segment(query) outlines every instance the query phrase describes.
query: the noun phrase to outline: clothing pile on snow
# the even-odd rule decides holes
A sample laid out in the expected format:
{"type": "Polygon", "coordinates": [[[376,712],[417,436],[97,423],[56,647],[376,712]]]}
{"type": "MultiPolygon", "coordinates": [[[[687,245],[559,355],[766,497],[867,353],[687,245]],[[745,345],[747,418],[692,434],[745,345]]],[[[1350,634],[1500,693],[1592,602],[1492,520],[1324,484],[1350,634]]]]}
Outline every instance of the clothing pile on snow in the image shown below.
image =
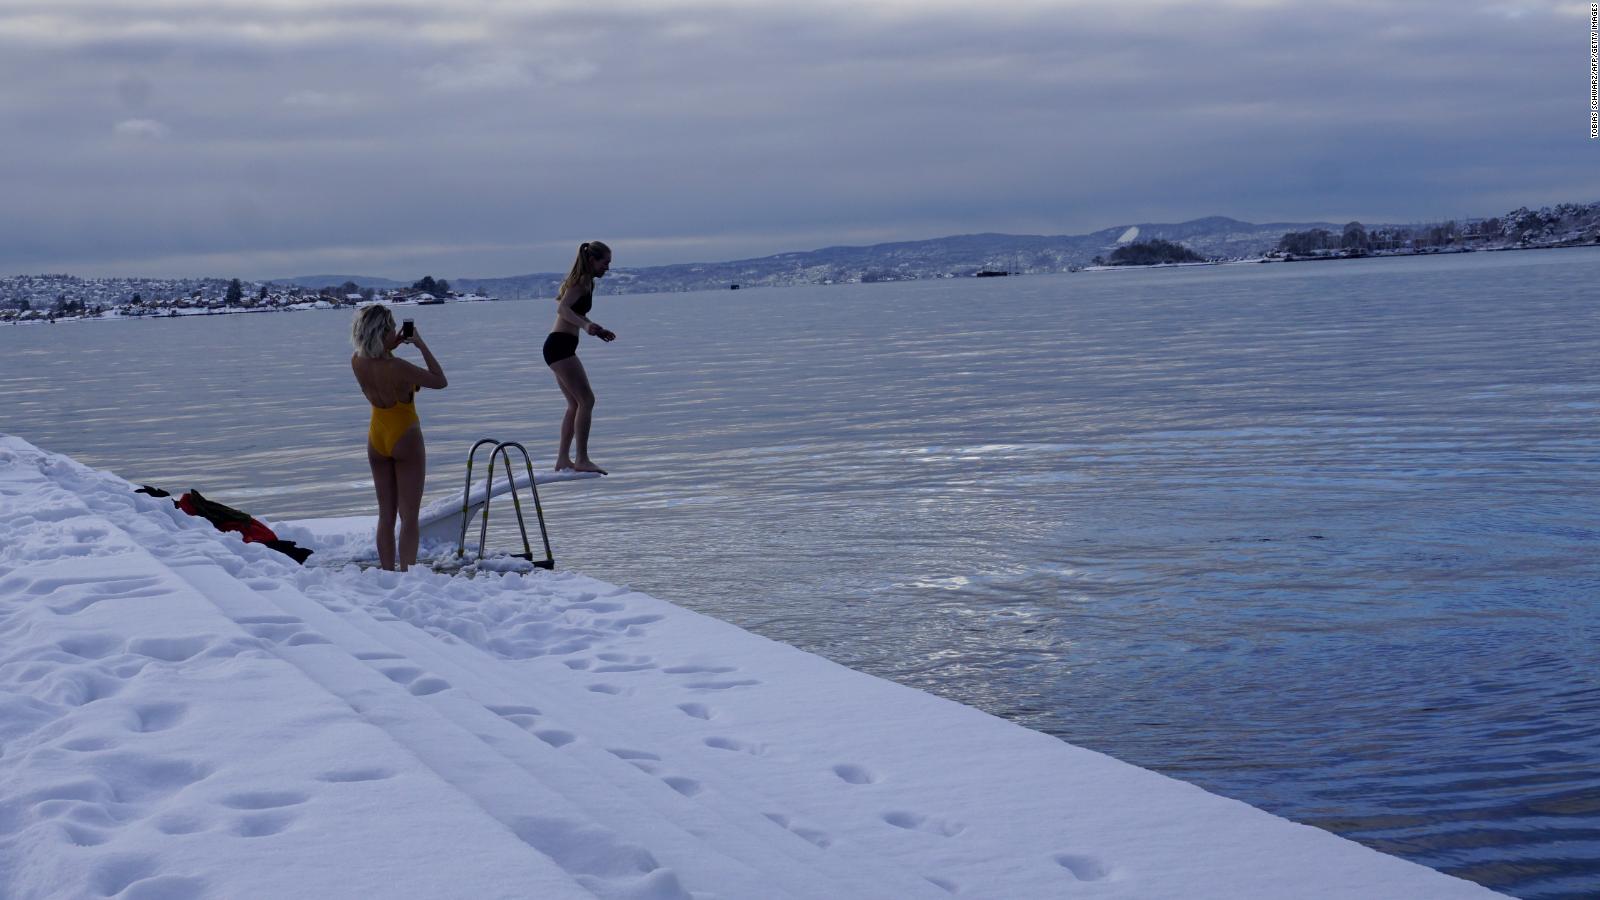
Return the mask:
{"type": "MultiPolygon", "coordinates": [[[[189,515],[208,519],[219,531],[240,533],[244,541],[261,543],[292,558],[301,565],[315,551],[300,547],[290,541],[281,540],[268,526],[244,512],[204,498],[198,491],[191,489],[173,502],[176,507],[189,515]]],[[[136,491],[156,497],[171,497],[170,492],[146,485],[136,491]]]]}

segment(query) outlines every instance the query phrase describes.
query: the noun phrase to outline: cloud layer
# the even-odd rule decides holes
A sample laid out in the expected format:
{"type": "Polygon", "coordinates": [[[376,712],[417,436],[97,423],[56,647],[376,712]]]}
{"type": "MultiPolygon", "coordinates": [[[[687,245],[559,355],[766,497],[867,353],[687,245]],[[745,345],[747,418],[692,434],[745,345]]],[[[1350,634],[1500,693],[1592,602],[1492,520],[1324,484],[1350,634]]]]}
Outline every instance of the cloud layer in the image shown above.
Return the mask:
{"type": "Polygon", "coordinates": [[[422,274],[490,276],[565,268],[574,242],[598,236],[618,247],[620,266],[724,258],[819,246],[992,230],[1061,233],[1222,213],[1248,219],[1400,220],[1496,213],[1516,204],[1593,199],[1595,153],[1587,137],[1587,6],[1553,2],[1276,3],[924,2],[789,4],[339,0],[13,0],[0,9],[0,189],[9,215],[0,218],[0,271],[268,277],[334,269],[405,278],[422,274]]]}

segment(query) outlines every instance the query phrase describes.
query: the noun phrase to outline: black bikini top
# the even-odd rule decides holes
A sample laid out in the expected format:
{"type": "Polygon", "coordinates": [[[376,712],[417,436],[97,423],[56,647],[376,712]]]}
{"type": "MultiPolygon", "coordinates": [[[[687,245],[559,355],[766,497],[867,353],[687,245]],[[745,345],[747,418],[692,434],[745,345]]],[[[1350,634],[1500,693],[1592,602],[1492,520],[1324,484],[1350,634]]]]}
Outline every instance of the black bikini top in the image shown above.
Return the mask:
{"type": "Polygon", "coordinates": [[[586,292],[575,301],[572,305],[572,310],[581,316],[586,316],[590,311],[592,307],[592,300],[593,296],[591,291],[586,292]]]}

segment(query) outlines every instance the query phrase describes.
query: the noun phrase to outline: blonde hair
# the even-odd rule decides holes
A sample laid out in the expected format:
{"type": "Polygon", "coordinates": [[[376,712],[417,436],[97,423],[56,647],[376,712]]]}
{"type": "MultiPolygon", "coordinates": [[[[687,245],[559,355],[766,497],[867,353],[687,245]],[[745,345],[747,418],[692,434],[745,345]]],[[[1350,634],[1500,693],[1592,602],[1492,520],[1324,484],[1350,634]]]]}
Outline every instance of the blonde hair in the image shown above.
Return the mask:
{"type": "Polygon", "coordinates": [[[358,310],[352,322],[351,340],[355,350],[359,355],[369,358],[383,358],[389,355],[386,338],[389,332],[395,329],[394,318],[390,309],[381,304],[374,304],[358,310]]]}
{"type": "Polygon", "coordinates": [[[593,290],[593,275],[589,270],[590,261],[597,258],[611,259],[611,249],[601,241],[592,241],[581,244],[577,256],[571,269],[557,292],[558,300],[571,287],[575,285],[587,290],[593,290]]]}

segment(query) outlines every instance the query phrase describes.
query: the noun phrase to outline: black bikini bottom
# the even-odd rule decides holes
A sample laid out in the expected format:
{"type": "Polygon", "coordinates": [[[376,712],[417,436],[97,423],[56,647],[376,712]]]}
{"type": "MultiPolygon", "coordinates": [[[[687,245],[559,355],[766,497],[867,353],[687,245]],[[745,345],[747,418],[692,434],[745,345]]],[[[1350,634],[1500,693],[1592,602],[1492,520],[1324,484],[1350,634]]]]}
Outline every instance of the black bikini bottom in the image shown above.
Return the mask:
{"type": "Polygon", "coordinates": [[[575,356],[579,340],[578,335],[559,332],[552,332],[547,337],[543,347],[543,357],[547,365],[552,365],[560,360],[575,356]]]}

